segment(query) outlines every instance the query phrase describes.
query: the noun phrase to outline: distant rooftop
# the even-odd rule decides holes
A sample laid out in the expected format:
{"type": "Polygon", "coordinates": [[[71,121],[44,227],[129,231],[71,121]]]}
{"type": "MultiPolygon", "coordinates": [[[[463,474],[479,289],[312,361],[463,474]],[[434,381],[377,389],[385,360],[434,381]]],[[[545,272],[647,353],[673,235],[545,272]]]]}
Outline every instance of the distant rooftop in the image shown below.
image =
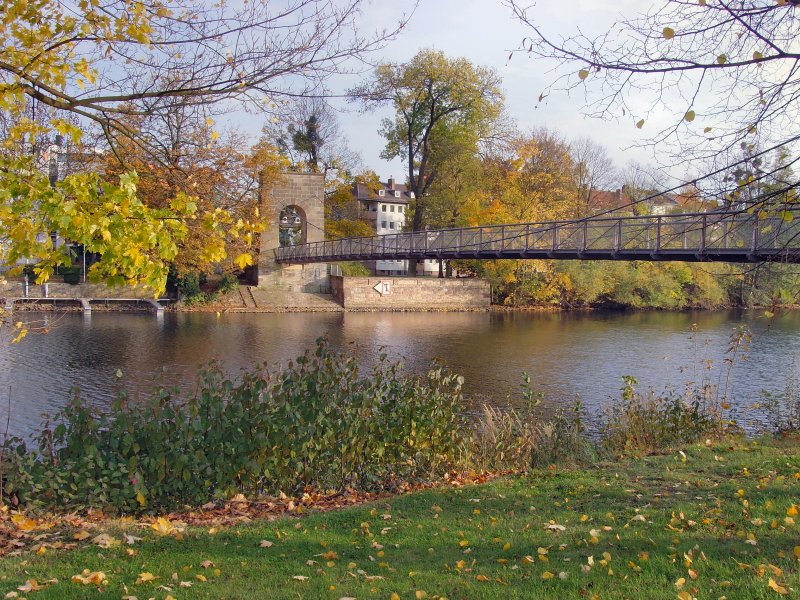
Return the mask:
{"type": "Polygon", "coordinates": [[[396,182],[392,177],[387,182],[379,182],[380,187],[375,191],[371,186],[361,183],[357,183],[355,187],[355,196],[360,200],[389,201],[393,203],[397,203],[406,204],[413,200],[413,192],[409,191],[407,186],[396,182]]]}

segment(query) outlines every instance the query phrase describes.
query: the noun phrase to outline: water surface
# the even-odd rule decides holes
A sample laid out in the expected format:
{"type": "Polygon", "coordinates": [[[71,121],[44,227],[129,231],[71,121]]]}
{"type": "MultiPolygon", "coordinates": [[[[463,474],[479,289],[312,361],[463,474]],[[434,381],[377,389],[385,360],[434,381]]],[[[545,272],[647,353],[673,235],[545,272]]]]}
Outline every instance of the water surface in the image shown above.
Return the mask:
{"type": "Polygon", "coordinates": [[[84,398],[106,406],[123,385],[133,395],[146,393],[158,382],[191,386],[198,366],[215,359],[232,376],[263,362],[272,365],[286,362],[314,345],[316,338],[326,336],[335,348],[354,351],[367,367],[383,349],[392,359],[402,359],[410,371],[422,372],[436,357],[466,377],[465,393],[500,404],[518,401],[522,371],[528,372],[537,388],[545,393],[545,411],[581,398],[591,421],[620,393],[622,375],[635,376],[642,387],[664,388],[701,380],[724,385],[729,371],[725,362],[731,332],[742,324],[754,331],[746,362],[737,359],[730,370],[729,391],[743,407],[757,400],[762,390],[782,392],[800,357],[800,312],[787,312],[768,320],[759,311],[731,312],[641,313],[320,313],[252,314],[169,313],[159,317],[147,313],[31,314],[25,318],[45,319],[50,333],[29,335],[19,344],[0,348],[0,414],[4,426],[10,406],[9,431],[24,435],[39,427],[42,412],[53,413],[65,404],[76,387],[84,398]]]}

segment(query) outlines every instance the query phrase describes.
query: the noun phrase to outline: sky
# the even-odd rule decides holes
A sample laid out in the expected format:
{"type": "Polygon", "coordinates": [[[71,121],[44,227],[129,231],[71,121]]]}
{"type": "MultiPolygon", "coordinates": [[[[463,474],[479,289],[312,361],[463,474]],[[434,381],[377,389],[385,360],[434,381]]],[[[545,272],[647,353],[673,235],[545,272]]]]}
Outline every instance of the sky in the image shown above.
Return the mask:
{"type": "MultiPolygon", "coordinates": [[[[548,72],[556,65],[517,54],[509,60],[510,51],[517,48],[527,33],[526,28],[512,17],[511,10],[500,0],[421,0],[406,29],[385,48],[380,57],[383,61],[404,62],[424,48],[437,49],[452,57],[464,57],[477,65],[494,67],[503,79],[507,111],[523,131],[542,126],[555,130],[570,140],[584,135],[603,145],[620,168],[630,161],[652,164],[652,150],[635,146],[647,142],[647,129],[637,129],[631,117],[609,120],[592,119],[582,114],[583,94],[554,93],[539,104],[538,97],[552,77],[548,72]]],[[[630,16],[642,10],[642,3],[631,0],[573,0],[568,3],[561,0],[540,0],[535,3],[536,19],[547,32],[556,35],[568,35],[580,28],[585,33],[600,32],[609,27],[626,12],[630,16]]],[[[339,114],[341,130],[349,139],[350,147],[360,154],[365,167],[372,169],[384,180],[390,176],[403,180],[406,169],[399,159],[389,162],[379,158],[384,142],[378,131],[381,119],[392,115],[391,109],[365,114],[343,101],[334,101],[334,105],[343,111],[339,114]]],[[[364,27],[379,28],[391,24],[412,3],[402,1],[374,0],[364,11],[364,27]]],[[[342,77],[332,85],[342,91],[366,77],[367,73],[360,76],[342,77]]]]}

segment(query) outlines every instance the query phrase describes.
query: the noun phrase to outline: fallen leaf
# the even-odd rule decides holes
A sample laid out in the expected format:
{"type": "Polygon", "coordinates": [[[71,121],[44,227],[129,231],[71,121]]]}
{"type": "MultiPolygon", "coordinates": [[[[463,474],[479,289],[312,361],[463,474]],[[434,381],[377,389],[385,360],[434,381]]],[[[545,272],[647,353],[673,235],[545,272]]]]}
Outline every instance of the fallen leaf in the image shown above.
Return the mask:
{"type": "Polygon", "coordinates": [[[91,540],[93,544],[97,545],[102,548],[106,549],[110,548],[115,547],[121,544],[121,541],[108,534],[104,533],[95,537],[91,540]]]}
{"type": "Polygon", "coordinates": [[[80,583],[84,585],[94,584],[99,586],[101,584],[107,579],[103,572],[92,572],[88,569],[85,569],[81,574],[72,576],[71,581],[74,583],[80,583]]]}
{"type": "Polygon", "coordinates": [[[770,578],[768,582],[768,587],[780,595],[788,595],[789,592],[787,588],[777,583],[774,579],[770,578]]]}
{"type": "Polygon", "coordinates": [[[139,574],[139,575],[136,581],[137,585],[155,580],[158,577],[149,572],[143,572],[139,574]]]}
{"type": "Polygon", "coordinates": [[[38,583],[36,579],[29,579],[23,584],[17,587],[17,591],[18,590],[24,593],[28,593],[34,591],[42,590],[45,586],[38,583]]]}
{"type": "Polygon", "coordinates": [[[36,528],[37,524],[35,520],[29,518],[24,515],[20,514],[16,514],[11,517],[11,521],[15,524],[17,528],[23,531],[30,531],[36,528]]]}
{"type": "Polygon", "coordinates": [[[164,535],[168,535],[173,533],[177,530],[171,522],[164,517],[159,517],[151,526],[151,528],[158,533],[164,535]]]}

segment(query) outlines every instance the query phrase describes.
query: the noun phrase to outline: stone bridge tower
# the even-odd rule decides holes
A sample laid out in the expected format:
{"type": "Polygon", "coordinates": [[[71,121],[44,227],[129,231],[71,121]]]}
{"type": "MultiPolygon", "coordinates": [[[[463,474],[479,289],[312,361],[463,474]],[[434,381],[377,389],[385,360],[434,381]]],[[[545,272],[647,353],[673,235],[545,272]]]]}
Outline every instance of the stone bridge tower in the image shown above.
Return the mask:
{"type": "Polygon", "coordinates": [[[272,186],[261,186],[260,211],[265,228],[260,237],[259,254],[256,272],[258,286],[296,292],[327,292],[329,287],[326,263],[284,266],[275,262],[273,250],[281,245],[293,245],[324,240],[324,175],[313,173],[285,173],[272,186]]]}

